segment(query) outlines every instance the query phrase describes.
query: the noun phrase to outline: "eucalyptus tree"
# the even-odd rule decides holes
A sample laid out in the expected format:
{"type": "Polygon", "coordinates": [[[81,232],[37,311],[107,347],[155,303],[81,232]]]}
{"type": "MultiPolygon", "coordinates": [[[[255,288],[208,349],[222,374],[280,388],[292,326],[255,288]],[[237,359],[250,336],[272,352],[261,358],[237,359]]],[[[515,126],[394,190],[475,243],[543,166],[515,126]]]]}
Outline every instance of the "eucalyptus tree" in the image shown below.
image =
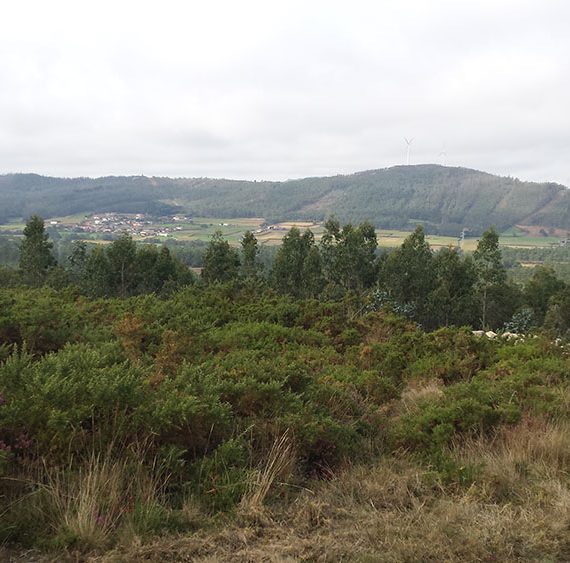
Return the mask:
{"type": "Polygon", "coordinates": [[[540,266],[533,269],[533,273],[531,278],[524,287],[524,303],[532,309],[535,323],[539,325],[543,323],[550,304],[554,296],[562,292],[566,287],[566,283],[558,278],[552,269],[544,266],[540,266]]]}
{"type": "Polygon", "coordinates": [[[222,282],[227,282],[236,279],[239,273],[240,262],[237,250],[231,247],[228,241],[224,239],[222,232],[218,230],[214,233],[204,254],[203,261],[202,279],[207,283],[222,282]]]}
{"type": "Polygon", "coordinates": [[[244,277],[249,279],[253,278],[254,279],[258,277],[261,271],[262,267],[261,263],[259,261],[259,247],[257,239],[251,231],[246,231],[241,241],[241,253],[242,257],[241,264],[241,272],[244,277]]]}
{"type": "Polygon", "coordinates": [[[109,280],[113,293],[120,297],[125,297],[133,293],[138,283],[136,263],[137,261],[137,251],[136,244],[128,233],[123,233],[119,238],[111,243],[106,250],[109,268],[109,280]]]}
{"type": "Polygon", "coordinates": [[[32,215],[27,222],[23,232],[24,237],[21,243],[20,248],[19,267],[24,281],[30,285],[35,286],[39,286],[44,283],[50,270],[54,268],[57,264],[56,260],[53,255],[53,243],[49,240],[49,236],[46,231],[43,219],[37,215],[32,215]]]}
{"type": "Polygon", "coordinates": [[[286,293],[296,297],[312,297],[318,295],[322,288],[322,274],[320,258],[315,242],[313,233],[307,229],[303,234],[297,227],[293,227],[284,238],[275,258],[271,275],[271,279],[275,288],[282,293],[286,293]]]}
{"type": "MultiPolygon", "coordinates": [[[[479,303],[479,310],[480,324],[483,329],[489,328],[489,324],[495,325],[494,319],[490,319],[490,313],[493,314],[493,307],[497,307],[501,297],[505,297],[507,285],[507,273],[502,261],[502,257],[499,245],[499,235],[494,227],[490,227],[483,234],[473,255],[477,276],[476,286],[479,303]]],[[[497,314],[492,316],[496,318],[497,314]]]]}
{"type": "Polygon", "coordinates": [[[471,256],[463,256],[457,248],[448,247],[442,249],[435,254],[433,260],[433,267],[435,279],[434,288],[428,298],[428,321],[425,325],[429,328],[454,325],[459,326],[472,324],[476,317],[477,303],[475,288],[477,277],[475,265],[471,256]]]}
{"type": "Polygon", "coordinates": [[[370,287],[376,282],[378,271],[378,261],[376,251],[378,245],[375,229],[369,222],[365,222],[355,227],[349,223],[341,227],[337,219],[330,219],[324,225],[325,231],[320,243],[320,249],[322,258],[324,275],[327,282],[341,287],[346,290],[361,291],[370,287]]]}
{"type": "Polygon", "coordinates": [[[380,278],[380,282],[394,301],[400,306],[410,310],[414,319],[420,322],[425,321],[428,310],[428,299],[435,287],[436,279],[433,264],[433,254],[429,245],[425,238],[423,226],[418,225],[413,233],[406,238],[400,248],[393,251],[384,262],[380,278]]]}

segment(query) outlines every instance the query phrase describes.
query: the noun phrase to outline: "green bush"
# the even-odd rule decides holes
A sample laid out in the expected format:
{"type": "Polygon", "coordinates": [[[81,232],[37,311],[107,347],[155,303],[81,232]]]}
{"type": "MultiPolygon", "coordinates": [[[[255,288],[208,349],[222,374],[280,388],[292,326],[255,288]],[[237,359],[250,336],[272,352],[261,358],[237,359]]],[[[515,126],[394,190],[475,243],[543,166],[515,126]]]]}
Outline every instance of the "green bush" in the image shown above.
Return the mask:
{"type": "Polygon", "coordinates": [[[249,481],[248,458],[247,447],[242,439],[230,439],[224,442],[209,455],[195,463],[194,468],[195,485],[201,499],[207,509],[213,511],[228,510],[234,508],[241,499],[246,490],[249,481]]]}
{"type": "Polygon", "coordinates": [[[1,537],[31,544],[47,539],[65,546],[80,540],[60,526],[57,531],[46,526],[38,486],[6,487],[16,479],[28,479],[39,467],[77,479],[90,455],[109,455],[114,459],[136,460],[150,480],[162,481],[159,494],[134,498],[121,522],[143,536],[188,528],[180,507],[191,497],[211,512],[232,510],[239,502],[255,470],[265,461],[274,441],[287,430],[295,449],[294,479],[329,478],[347,462],[364,461],[393,450],[411,452],[434,470],[435,477],[466,484],[478,471],[455,463],[448,448],[468,437],[488,434],[525,416],[567,417],[565,402],[569,383],[570,361],[567,348],[542,337],[515,343],[474,337],[468,329],[443,329],[427,334],[406,320],[382,310],[359,317],[353,302],[297,301],[261,289],[258,296],[233,284],[219,287],[186,287],[164,299],[151,295],[122,299],[88,300],[69,290],[3,288],[0,292],[0,471],[5,478],[0,491],[1,537]],[[415,400],[400,401],[400,395],[420,389],[415,400]],[[21,507],[21,517],[6,505],[21,507]],[[27,497],[38,501],[24,509],[27,497]]]}

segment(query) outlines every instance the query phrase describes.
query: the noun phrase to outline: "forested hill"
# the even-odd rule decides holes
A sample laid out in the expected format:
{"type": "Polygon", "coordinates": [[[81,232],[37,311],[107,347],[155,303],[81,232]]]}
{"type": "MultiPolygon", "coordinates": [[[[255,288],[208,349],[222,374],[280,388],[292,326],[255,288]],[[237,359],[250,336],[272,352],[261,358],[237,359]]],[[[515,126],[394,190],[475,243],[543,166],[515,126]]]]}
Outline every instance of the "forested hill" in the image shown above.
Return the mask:
{"type": "Polygon", "coordinates": [[[378,227],[407,228],[420,221],[429,231],[454,235],[465,226],[475,233],[492,224],[501,229],[517,224],[570,229],[570,192],[559,184],[525,182],[469,169],[431,165],[402,166],[338,176],[309,178],[279,182],[260,182],[199,178],[185,179],[142,176],[62,179],[29,174],[12,174],[0,176],[0,221],[28,216],[35,212],[46,218],[73,214],[112,211],[163,214],[184,212],[196,216],[232,217],[257,216],[272,221],[291,219],[322,219],[333,214],[343,221],[361,222],[368,219],[378,227]]]}

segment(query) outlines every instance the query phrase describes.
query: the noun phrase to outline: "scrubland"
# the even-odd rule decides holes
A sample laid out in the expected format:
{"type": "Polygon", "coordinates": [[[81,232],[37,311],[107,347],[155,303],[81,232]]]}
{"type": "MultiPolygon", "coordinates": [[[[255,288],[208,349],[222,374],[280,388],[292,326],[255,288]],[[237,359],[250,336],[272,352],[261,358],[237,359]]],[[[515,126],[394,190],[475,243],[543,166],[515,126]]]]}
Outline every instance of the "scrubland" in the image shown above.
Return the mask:
{"type": "Polygon", "coordinates": [[[0,396],[0,559],[11,561],[563,561],[570,560],[570,361],[565,343],[544,332],[517,342],[476,338],[468,328],[445,328],[429,333],[386,309],[366,313],[357,297],[348,294],[340,301],[295,300],[243,285],[216,285],[209,287],[189,286],[164,299],[149,295],[124,299],[86,299],[74,290],[6,289],[0,294],[0,396]]]}

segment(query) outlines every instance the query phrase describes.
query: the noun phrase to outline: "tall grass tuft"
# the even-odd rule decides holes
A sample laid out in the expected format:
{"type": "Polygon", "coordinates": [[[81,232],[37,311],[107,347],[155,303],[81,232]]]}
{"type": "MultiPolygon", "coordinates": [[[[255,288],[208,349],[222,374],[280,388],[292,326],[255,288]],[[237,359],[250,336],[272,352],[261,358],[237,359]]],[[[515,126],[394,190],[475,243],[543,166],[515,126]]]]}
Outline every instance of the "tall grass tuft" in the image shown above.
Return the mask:
{"type": "Polygon", "coordinates": [[[282,435],[276,438],[262,467],[258,470],[254,472],[247,489],[240,502],[240,510],[241,514],[247,517],[254,517],[263,513],[263,506],[268,495],[271,489],[278,480],[283,478],[291,472],[294,466],[296,457],[294,444],[288,428],[282,435]]]}
{"type": "Polygon", "coordinates": [[[116,460],[100,454],[93,454],[84,465],[74,472],[70,468],[45,470],[46,482],[44,486],[47,493],[51,510],[50,520],[54,529],[71,543],[77,543],[87,547],[101,547],[107,544],[111,535],[116,529],[124,515],[128,512],[134,496],[134,490],[139,484],[125,460],[116,460]]]}
{"type": "Polygon", "coordinates": [[[73,462],[62,468],[48,467],[45,462],[40,488],[44,491],[44,512],[48,522],[61,542],[65,544],[87,549],[98,549],[108,545],[121,527],[132,526],[134,520],[137,526],[147,527],[145,520],[155,516],[150,508],[158,506],[169,477],[156,467],[149,473],[130,451],[114,452],[110,451],[93,453],[75,468],[73,462]]]}

